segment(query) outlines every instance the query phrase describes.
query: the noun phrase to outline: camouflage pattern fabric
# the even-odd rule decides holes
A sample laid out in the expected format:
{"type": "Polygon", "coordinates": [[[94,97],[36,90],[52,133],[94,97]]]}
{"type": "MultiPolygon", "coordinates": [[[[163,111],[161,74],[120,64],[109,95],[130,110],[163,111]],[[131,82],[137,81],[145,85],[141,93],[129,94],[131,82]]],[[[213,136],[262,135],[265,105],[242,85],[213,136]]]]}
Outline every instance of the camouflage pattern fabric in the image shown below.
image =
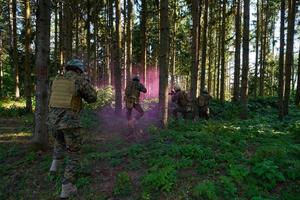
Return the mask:
{"type": "MultiPolygon", "coordinates": [[[[80,132],[80,113],[75,111],[71,109],[61,108],[56,108],[50,107],[48,118],[48,126],[53,135],[55,139],[53,158],[60,160],[64,158],[64,153],[66,153],[69,159],[69,160],[66,166],[63,180],[63,184],[74,183],[75,177],[75,172],[79,166],[80,156],[80,151],[82,139],[80,132]]],[[[84,100],[89,103],[94,103],[97,99],[97,95],[95,90],[90,83],[83,74],[78,73],[74,71],[68,71],[63,75],[68,79],[75,80],[75,85],[76,95],[84,100]]]]}
{"type": "MultiPolygon", "coordinates": [[[[62,129],[73,128],[80,128],[80,123],[79,125],[80,119],[79,112],[76,112],[70,109],[60,108],[54,108],[50,107],[48,119],[48,124],[50,129],[58,130],[62,129]]],[[[95,102],[97,98],[97,95],[95,90],[83,74],[80,74],[73,71],[67,71],[64,75],[66,78],[75,80],[76,95],[84,99],[86,102],[91,103],[95,102]]]]}
{"type": "Polygon", "coordinates": [[[53,135],[55,139],[54,148],[53,159],[59,160],[63,160],[65,155],[66,154],[69,158],[67,163],[65,169],[63,180],[63,184],[72,183],[76,182],[75,181],[75,175],[78,169],[79,169],[80,159],[80,152],[82,141],[82,137],[80,133],[80,129],[78,128],[75,128],[71,129],[64,129],[53,132],[53,135]]]}
{"type": "Polygon", "coordinates": [[[130,81],[126,87],[125,91],[125,95],[124,99],[127,105],[128,104],[138,104],[140,99],[140,92],[146,93],[147,91],[147,90],[144,85],[137,81],[130,81]]]}
{"type": "Polygon", "coordinates": [[[209,101],[210,101],[212,97],[208,94],[201,94],[201,96],[199,96],[197,100],[198,100],[198,105],[199,113],[199,117],[202,118],[208,119],[209,117],[209,101]]]}
{"type": "Polygon", "coordinates": [[[175,91],[177,92],[173,95],[172,96],[172,102],[176,104],[176,108],[172,111],[174,117],[176,118],[178,117],[178,113],[181,113],[184,119],[185,118],[187,117],[187,113],[191,111],[191,105],[188,99],[188,97],[185,91],[178,90],[180,91],[175,91]]]}

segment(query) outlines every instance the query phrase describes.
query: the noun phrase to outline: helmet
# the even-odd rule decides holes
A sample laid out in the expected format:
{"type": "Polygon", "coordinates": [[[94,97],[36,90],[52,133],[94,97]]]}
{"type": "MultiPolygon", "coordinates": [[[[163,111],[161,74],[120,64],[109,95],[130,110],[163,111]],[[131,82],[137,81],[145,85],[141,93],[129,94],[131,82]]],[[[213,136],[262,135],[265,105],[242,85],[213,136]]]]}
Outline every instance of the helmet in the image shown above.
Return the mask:
{"type": "Polygon", "coordinates": [[[70,69],[78,69],[82,72],[84,72],[85,67],[81,60],[77,59],[71,59],[71,60],[67,62],[67,67],[70,69]]]}
{"type": "Polygon", "coordinates": [[[174,88],[175,91],[180,91],[181,89],[182,88],[178,85],[175,85],[174,88]]]}
{"type": "Polygon", "coordinates": [[[140,79],[139,75],[134,75],[132,78],[133,81],[140,81],[140,79]]]}
{"type": "Polygon", "coordinates": [[[207,88],[204,88],[202,91],[203,94],[208,94],[208,92],[207,88]]]}

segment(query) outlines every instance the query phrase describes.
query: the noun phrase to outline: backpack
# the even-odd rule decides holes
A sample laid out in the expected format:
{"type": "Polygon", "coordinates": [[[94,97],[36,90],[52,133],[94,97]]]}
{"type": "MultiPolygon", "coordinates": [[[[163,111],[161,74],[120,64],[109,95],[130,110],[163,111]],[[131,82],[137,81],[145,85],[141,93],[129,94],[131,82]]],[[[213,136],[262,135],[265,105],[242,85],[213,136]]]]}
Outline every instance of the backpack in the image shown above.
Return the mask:
{"type": "Polygon", "coordinates": [[[187,106],[189,103],[189,99],[187,93],[183,91],[180,91],[178,95],[179,95],[178,98],[178,104],[182,106],[187,106]]]}

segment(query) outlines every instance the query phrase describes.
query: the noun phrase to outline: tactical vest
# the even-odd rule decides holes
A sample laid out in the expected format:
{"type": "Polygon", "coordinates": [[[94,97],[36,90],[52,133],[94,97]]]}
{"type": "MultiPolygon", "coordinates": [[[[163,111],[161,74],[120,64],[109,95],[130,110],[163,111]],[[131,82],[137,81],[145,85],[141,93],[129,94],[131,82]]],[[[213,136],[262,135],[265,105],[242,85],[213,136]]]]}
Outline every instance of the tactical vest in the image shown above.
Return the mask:
{"type": "Polygon", "coordinates": [[[132,82],[129,82],[125,90],[125,94],[124,98],[126,105],[127,108],[129,108],[133,107],[133,104],[137,104],[139,100],[139,96],[140,92],[137,88],[137,83],[134,82],[134,81],[130,81],[132,82]]]}
{"type": "Polygon", "coordinates": [[[71,109],[75,111],[75,112],[79,112],[81,110],[82,106],[82,102],[81,97],[77,96],[76,97],[75,80],[65,78],[64,76],[57,76],[53,82],[51,89],[51,94],[49,104],[50,107],[59,108],[71,109]]]}

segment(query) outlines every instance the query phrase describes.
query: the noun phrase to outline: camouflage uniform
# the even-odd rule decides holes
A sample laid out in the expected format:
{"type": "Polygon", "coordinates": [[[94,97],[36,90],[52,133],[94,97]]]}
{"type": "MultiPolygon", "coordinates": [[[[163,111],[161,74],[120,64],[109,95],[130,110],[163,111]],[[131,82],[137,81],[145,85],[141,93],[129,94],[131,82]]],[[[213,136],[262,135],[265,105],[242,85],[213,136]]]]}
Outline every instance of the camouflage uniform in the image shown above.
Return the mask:
{"type": "Polygon", "coordinates": [[[136,80],[133,80],[129,82],[125,90],[125,95],[124,99],[126,104],[127,114],[127,119],[128,121],[132,119],[132,110],[133,108],[137,110],[138,111],[138,115],[135,118],[135,120],[139,120],[144,114],[144,112],[139,102],[140,94],[140,92],[146,93],[147,91],[147,90],[143,84],[136,80]],[[131,92],[129,92],[133,94],[126,94],[130,86],[131,88],[132,86],[131,92]]]}
{"type": "Polygon", "coordinates": [[[209,92],[202,92],[202,94],[197,98],[198,110],[199,114],[199,118],[203,118],[208,119],[209,117],[209,101],[210,101],[212,97],[207,93],[209,92]]]}
{"type": "MultiPolygon", "coordinates": [[[[50,107],[48,122],[49,127],[55,139],[54,148],[53,159],[59,160],[63,160],[65,151],[69,158],[69,161],[66,166],[63,180],[63,184],[74,183],[75,179],[75,171],[78,169],[80,160],[80,152],[82,141],[82,137],[80,131],[80,118],[79,113],[81,109],[81,105],[79,110],[75,111],[71,109],[52,107],[50,107]]],[[[91,103],[96,101],[97,97],[96,92],[89,82],[82,73],[78,73],[74,71],[70,70],[63,75],[63,77],[69,80],[75,80],[75,93],[77,97],[83,98],[86,102],[91,103]]]]}
{"type": "Polygon", "coordinates": [[[175,94],[172,95],[172,102],[176,104],[176,106],[174,110],[173,111],[173,115],[176,119],[178,117],[178,113],[181,113],[184,119],[188,118],[187,117],[187,114],[191,111],[190,108],[191,108],[189,104],[188,98],[186,92],[181,90],[177,90],[176,89],[175,94]]]}

